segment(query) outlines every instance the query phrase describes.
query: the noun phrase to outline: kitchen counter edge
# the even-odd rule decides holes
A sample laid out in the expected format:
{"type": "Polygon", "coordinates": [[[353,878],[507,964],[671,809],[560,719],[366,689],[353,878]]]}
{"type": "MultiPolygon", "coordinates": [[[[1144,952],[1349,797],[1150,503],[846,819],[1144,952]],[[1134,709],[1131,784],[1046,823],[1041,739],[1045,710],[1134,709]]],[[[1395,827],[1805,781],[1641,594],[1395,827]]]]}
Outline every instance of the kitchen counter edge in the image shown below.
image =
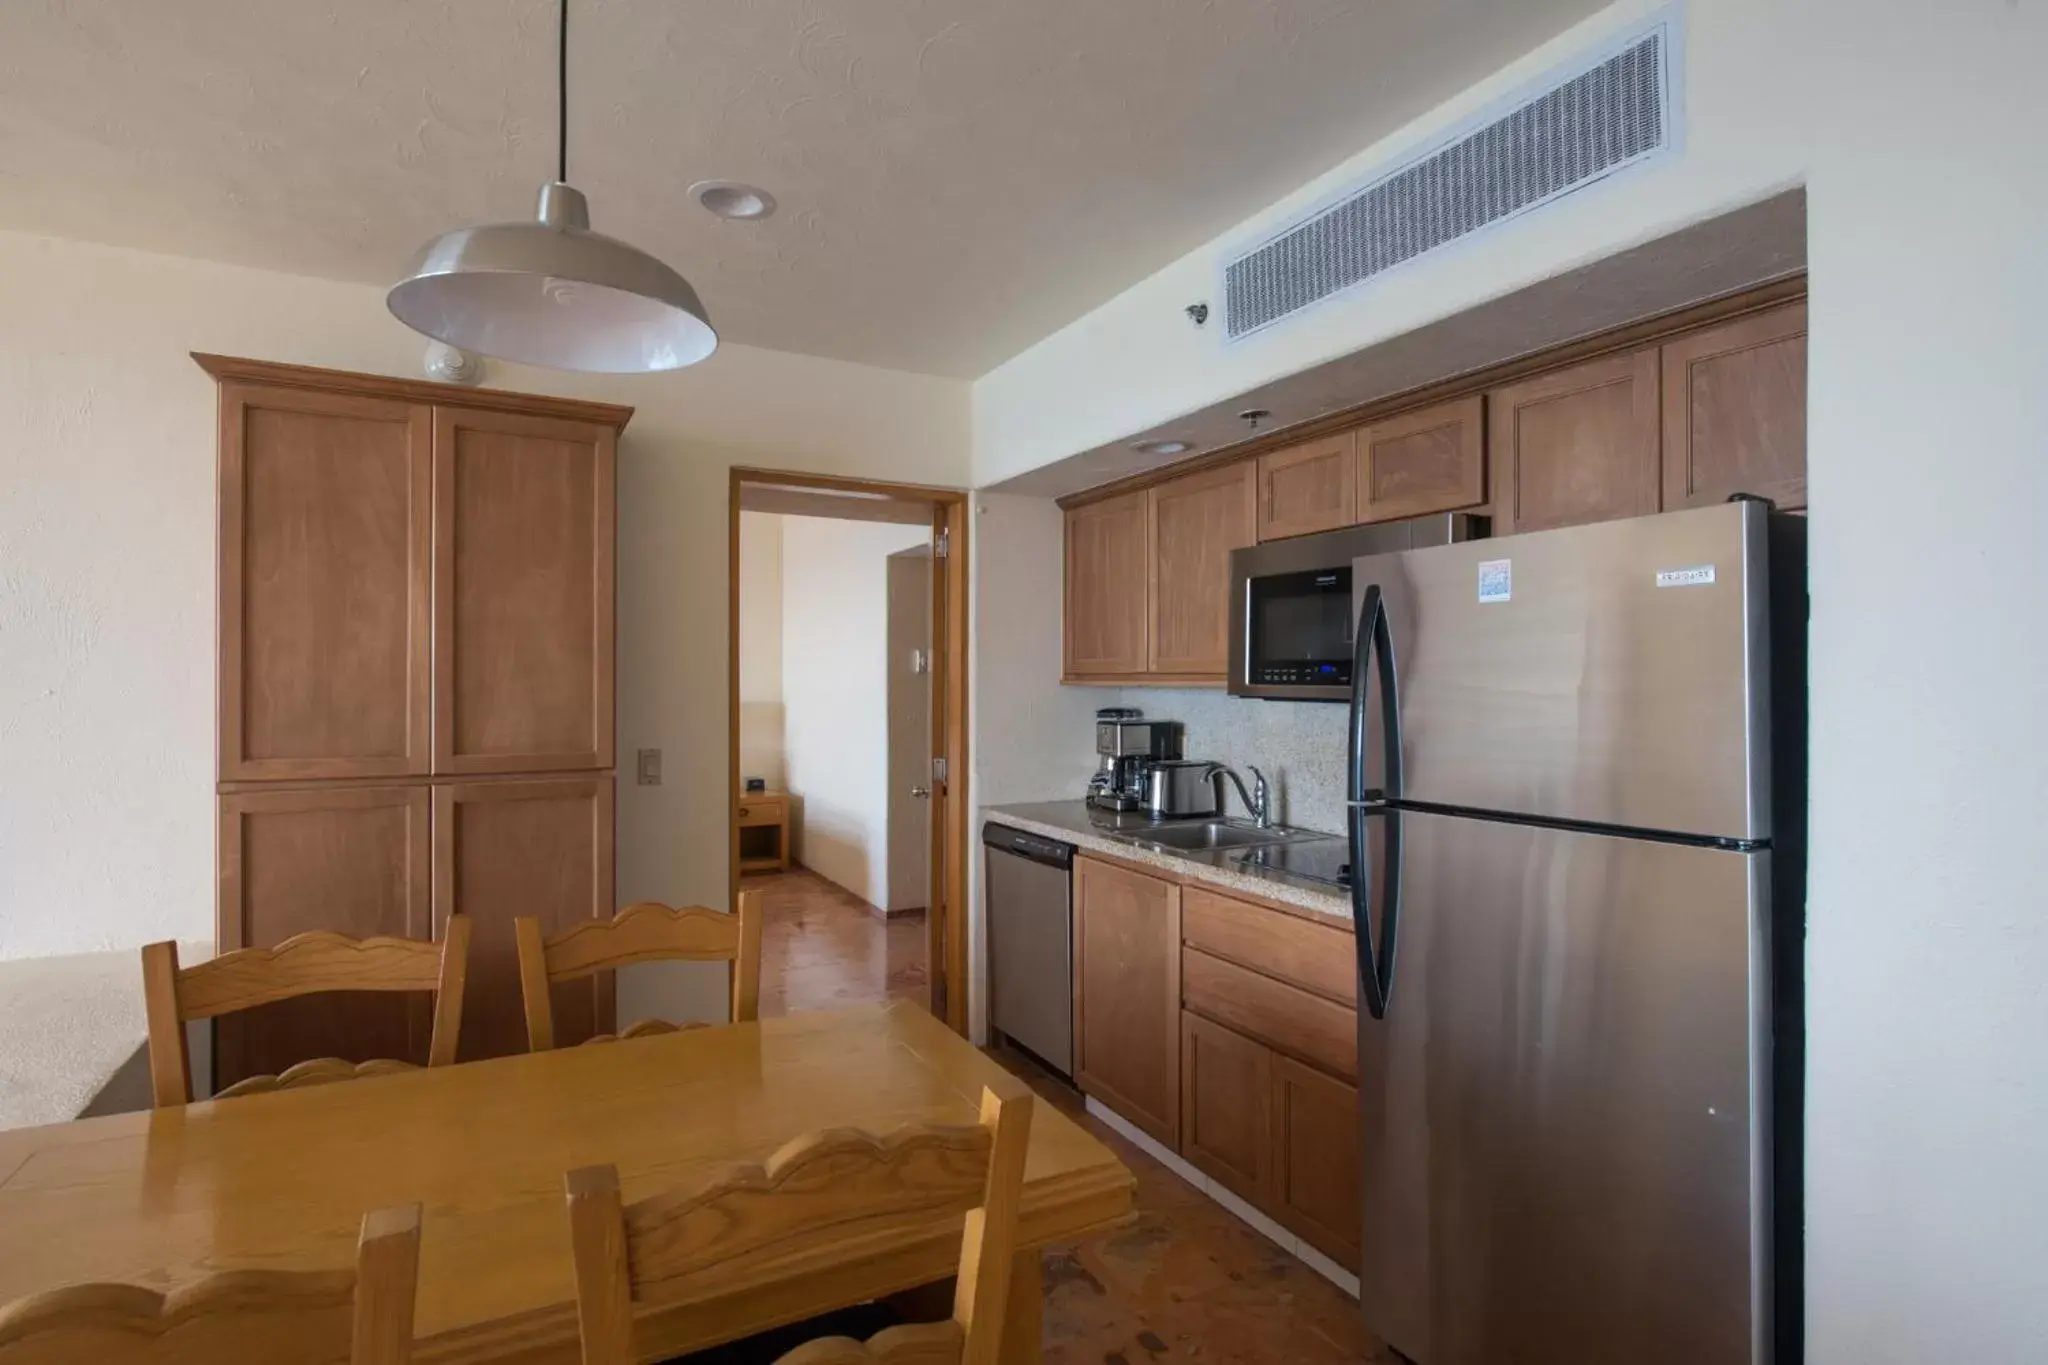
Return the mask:
{"type": "Polygon", "coordinates": [[[998,823],[1074,845],[1078,850],[1165,876],[1181,885],[1203,887],[1259,902],[1269,907],[1350,931],[1354,928],[1349,896],[1342,891],[1280,873],[1225,868],[1182,854],[1119,842],[1096,829],[1084,800],[984,807],[982,821],[998,823]]]}

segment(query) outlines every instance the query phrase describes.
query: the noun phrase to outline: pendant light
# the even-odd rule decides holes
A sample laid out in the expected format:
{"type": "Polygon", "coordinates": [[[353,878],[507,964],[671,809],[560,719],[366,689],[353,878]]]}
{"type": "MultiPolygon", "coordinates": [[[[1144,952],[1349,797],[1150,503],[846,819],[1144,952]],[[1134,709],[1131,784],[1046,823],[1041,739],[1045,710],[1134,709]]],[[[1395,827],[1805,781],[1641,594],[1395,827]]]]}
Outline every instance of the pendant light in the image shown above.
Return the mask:
{"type": "Polygon", "coordinates": [[[567,183],[567,2],[561,0],[558,54],[558,176],[541,187],[535,220],[458,229],[430,241],[386,299],[391,312],[410,328],[455,347],[520,363],[596,373],[645,373],[679,368],[702,360],[715,350],[718,338],[690,282],[658,259],[624,242],[590,231],[587,200],[567,183]]]}

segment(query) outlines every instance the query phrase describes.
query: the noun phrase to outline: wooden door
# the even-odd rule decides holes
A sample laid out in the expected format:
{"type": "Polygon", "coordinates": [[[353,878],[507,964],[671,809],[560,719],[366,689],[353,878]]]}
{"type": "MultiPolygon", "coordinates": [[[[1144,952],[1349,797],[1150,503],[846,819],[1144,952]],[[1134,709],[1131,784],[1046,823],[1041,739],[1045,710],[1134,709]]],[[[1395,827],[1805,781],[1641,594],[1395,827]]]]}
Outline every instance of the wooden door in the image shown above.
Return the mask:
{"type": "Polygon", "coordinates": [[[1360,1253],[1362,1138],[1357,1089],[1276,1053],[1271,1061],[1273,1173],[1271,1211],[1284,1225],[1350,1270],[1358,1269],[1360,1253]]]}
{"type": "Polygon", "coordinates": [[[929,908],[932,879],[934,755],[931,696],[933,675],[931,661],[934,562],[929,545],[893,553],[886,560],[885,672],[887,872],[884,910],[891,914],[929,908]]]}
{"type": "Polygon", "coordinates": [[[1070,509],[1065,514],[1064,674],[1068,679],[1085,680],[1143,673],[1147,666],[1147,494],[1141,491],[1070,509]]]}
{"type": "Polygon", "coordinates": [[[615,431],[601,424],[469,409],[437,408],[434,413],[434,771],[471,774],[610,769],[613,765],[615,431]]]}
{"type": "MultiPolygon", "coordinates": [[[[331,787],[232,794],[219,798],[217,936],[218,951],[271,947],[302,931],[327,930],[355,937],[386,936],[426,939],[432,936],[428,787],[416,785],[331,787]]],[[[386,1057],[425,1064],[432,1014],[426,995],[350,992],[300,997],[221,1017],[215,1027],[214,1086],[216,1090],[255,1074],[275,1074],[300,1061],[333,1056],[357,1062],[386,1057]]]]}
{"type": "Polygon", "coordinates": [[[218,621],[218,775],[222,781],[423,775],[429,770],[429,540],[431,529],[431,410],[406,402],[228,382],[220,390],[218,621]]]}
{"type": "Polygon", "coordinates": [[[1256,543],[1257,464],[1249,460],[1177,478],[1149,489],[1148,530],[1150,577],[1149,669],[1153,674],[1222,681],[1228,665],[1230,551],[1256,543]]]}
{"type": "Polygon", "coordinates": [[[1787,510],[1806,506],[1807,309],[1802,302],[1676,338],[1663,346],[1663,507],[1668,510],[1715,504],[1738,492],[1763,495],[1787,510]]]}
{"type": "Polygon", "coordinates": [[[1257,538],[1264,541],[1346,527],[1357,520],[1355,491],[1357,470],[1355,432],[1347,432],[1269,453],[1258,457],[1257,538]]]}
{"type": "Polygon", "coordinates": [[[1596,360],[1499,389],[1488,395],[1488,450],[1493,476],[1494,534],[1531,531],[1653,513],[1660,509],[1659,364],[1656,348],[1596,360]]]}
{"type": "Polygon", "coordinates": [[[1181,1070],[1182,1098],[1180,1152],[1190,1163],[1250,1200],[1263,1204],[1271,1198],[1273,1141],[1270,1116],[1274,1090],[1270,1049],[1191,1012],[1183,1011],[1181,1070]]]}
{"type": "Polygon", "coordinates": [[[1074,861],[1075,1078],[1079,1087],[1170,1147],[1176,1146],[1180,1111],[1179,888],[1170,883],[1088,858],[1074,861]]]}
{"type": "Polygon", "coordinates": [[[1483,398],[1477,395],[1390,417],[1357,432],[1357,521],[1363,523],[1398,519],[1475,507],[1486,501],[1483,398]]]}
{"type": "MultiPolygon", "coordinates": [[[[434,924],[443,925],[451,913],[467,913],[474,923],[459,1056],[469,1061],[527,1050],[513,927],[515,917],[536,916],[549,937],[583,921],[613,915],[613,781],[609,775],[446,784],[434,787],[434,924]]],[[[572,1045],[612,1027],[612,980],[608,973],[555,987],[553,997],[557,1045],[572,1045]]]]}

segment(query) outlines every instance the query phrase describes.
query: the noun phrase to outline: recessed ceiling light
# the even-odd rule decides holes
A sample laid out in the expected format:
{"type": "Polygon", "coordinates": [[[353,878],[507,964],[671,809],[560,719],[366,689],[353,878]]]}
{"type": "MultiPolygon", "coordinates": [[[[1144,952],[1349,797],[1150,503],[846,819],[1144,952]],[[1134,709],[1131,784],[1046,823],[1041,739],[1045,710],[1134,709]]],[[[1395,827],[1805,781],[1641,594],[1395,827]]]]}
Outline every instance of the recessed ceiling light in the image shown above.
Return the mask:
{"type": "Polygon", "coordinates": [[[689,186],[689,193],[705,209],[718,217],[740,221],[756,221],[770,216],[777,207],[776,199],[766,190],[740,182],[725,180],[705,180],[689,186]]]}
{"type": "Polygon", "coordinates": [[[1191,443],[1184,440],[1148,440],[1134,443],[1131,448],[1139,453],[1156,456],[1170,456],[1185,453],[1193,448],[1191,443]]]}

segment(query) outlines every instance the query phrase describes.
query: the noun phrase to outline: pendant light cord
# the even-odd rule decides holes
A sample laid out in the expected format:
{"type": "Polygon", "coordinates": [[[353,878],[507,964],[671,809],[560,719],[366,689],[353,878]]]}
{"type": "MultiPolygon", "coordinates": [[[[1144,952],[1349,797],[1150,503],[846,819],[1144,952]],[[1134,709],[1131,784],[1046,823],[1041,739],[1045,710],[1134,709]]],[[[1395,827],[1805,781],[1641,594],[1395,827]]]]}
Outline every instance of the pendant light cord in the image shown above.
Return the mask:
{"type": "Polygon", "coordinates": [[[568,35],[567,0],[559,0],[558,81],[558,182],[567,184],[567,130],[568,106],[566,85],[568,69],[567,49],[568,35]]]}

